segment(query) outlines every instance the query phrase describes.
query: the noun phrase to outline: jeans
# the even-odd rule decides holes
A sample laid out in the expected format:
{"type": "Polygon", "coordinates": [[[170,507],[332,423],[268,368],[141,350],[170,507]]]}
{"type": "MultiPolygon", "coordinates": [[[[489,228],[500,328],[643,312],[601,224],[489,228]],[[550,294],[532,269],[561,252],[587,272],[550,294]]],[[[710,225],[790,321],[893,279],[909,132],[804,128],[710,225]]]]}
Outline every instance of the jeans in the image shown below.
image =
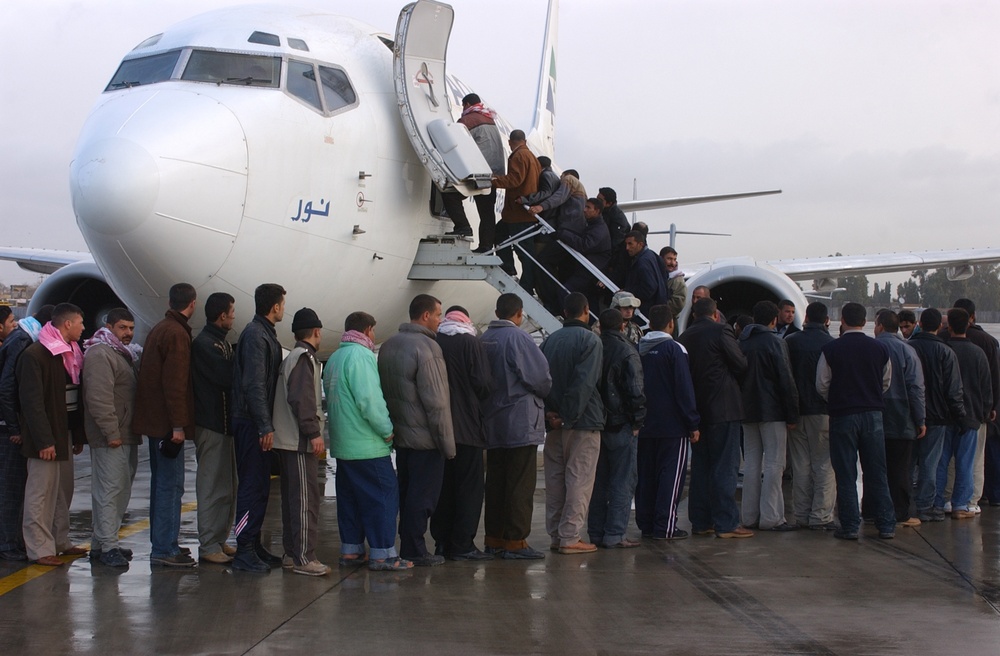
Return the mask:
{"type": "Polygon", "coordinates": [[[342,555],[363,554],[366,539],[370,548],[370,558],[377,560],[396,557],[397,553],[395,546],[396,530],[396,519],[399,507],[399,492],[398,481],[389,456],[379,458],[356,460],[338,459],[336,476],[337,516],[342,555]]]}
{"type": "Polygon", "coordinates": [[[942,425],[927,425],[925,436],[917,441],[916,448],[916,456],[918,476],[915,504],[918,512],[930,510],[935,504],[938,465],[941,460],[944,438],[947,427],[942,425]]]}
{"type": "Polygon", "coordinates": [[[717,533],[730,532],[739,525],[740,512],[735,500],[740,454],[740,421],[730,421],[701,426],[699,442],[692,444],[692,459],[689,504],[689,515],[694,532],[714,528],[717,533]]]}
{"type": "Polygon", "coordinates": [[[602,431],[600,449],[587,523],[590,542],[611,546],[624,541],[637,479],[637,438],[633,435],[631,425],[627,424],[616,431],[602,431]]]}
{"type": "Polygon", "coordinates": [[[742,518],[745,525],[759,524],[761,529],[771,529],[785,522],[782,488],[782,479],[785,463],[787,436],[787,429],[784,422],[743,423],[744,437],[744,481],[742,495],[742,518]]]}
{"type": "Polygon", "coordinates": [[[183,495],[185,466],[183,444],[181,450],[175,458],[169,458],[160,453],[158,446],[161,439],[148,439],[151,476],[150,491],[150,520],[151,558],[169,557],[180,553],[178,541],[180,522],[181,499],[183,495]]]}
{"type": "Polygon", "coordinates": [[[973,488],[973,478],[972,469],[976,454],[977,444],[977,429],[965,429],[958,426],[948,426],[945,432],[942,449],[942,453],[937,470],[937,491],[935,497],[935,507],[943,507],[945,502],[944,493],[947,482],[948,466],[953,456],[955,460],[955,479],[951,498],[952,510],[968,510],[969,501],[973,488]]]}
{"type": "Polygon", "coordinates": [[[860,458],[865,481],[870,483],[873,507],[876,524],[880,532],[893,532],[895,527],[895,516],[888,488],[882,415],[881,411],[870,411],[830,418],[830,441],[831,459],[836,477],[838,510],[842,531],[856,533],[860,526],[860,517],[857,487],[857,462],[860,458]]]}

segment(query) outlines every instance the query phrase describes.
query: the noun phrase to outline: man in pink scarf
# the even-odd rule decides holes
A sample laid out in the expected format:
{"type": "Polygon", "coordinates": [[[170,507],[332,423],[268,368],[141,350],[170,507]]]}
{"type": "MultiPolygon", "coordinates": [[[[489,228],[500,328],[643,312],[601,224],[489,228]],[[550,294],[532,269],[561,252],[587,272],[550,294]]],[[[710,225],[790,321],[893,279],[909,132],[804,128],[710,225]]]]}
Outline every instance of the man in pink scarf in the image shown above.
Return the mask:
{"type": "Polygon", "coordinates": [[[22,453],[28,460],[22,529],[28,558],[40,565],[59,566],[63,564],[57,554],[76,556],[86,554],[86,549],[73,546],[69,539],[69,508],[73,494],[73,463],[71,454],[81,454],[84,441],[79,395],[79,385],[83,358],[78,342],[84,329],[83,314],[79,307],[65,302],[54,308],[51,321],[41,329],[38,341],[26,348],[17,362],[16,371],[21,412],[22,453]]]}

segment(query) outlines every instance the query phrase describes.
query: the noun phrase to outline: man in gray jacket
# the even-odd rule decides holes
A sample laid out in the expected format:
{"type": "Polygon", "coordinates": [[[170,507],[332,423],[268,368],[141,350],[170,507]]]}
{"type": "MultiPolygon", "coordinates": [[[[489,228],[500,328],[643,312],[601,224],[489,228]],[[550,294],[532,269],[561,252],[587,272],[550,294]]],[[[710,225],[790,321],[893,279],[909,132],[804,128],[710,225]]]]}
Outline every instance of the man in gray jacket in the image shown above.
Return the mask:
{"type": "Polygon", "coordinates": [[[563,554],[594,552],[598,547],[581,539],[581,533],[587,514],[594,483],[600,450],[601,431],[605,424],[605,412],[598,387],[602,371],[603,348],[600,339],[588,328],[589,306],[585,295],[575,292],[567,296],[564,303],[565,326],[551,335],[542,345],[542,350],[548,362],[553,381],[552,389],[546,399],[546,420],[550,430],[546,437],[544,452],[546,491],[546,527],[551,539],[551,548],[563,554]]]}
{"type": "Polygon", "coordinates": [[[409,309],[410,322],[400,325],[398,333],[381,345],[378,357],[378,368],[384,395],[394,428],[397,466],[400,490],[400,556],[418,566],[432,566],[442,564],[445,558],[428,552],[425,541],[428,521],[436,507],[443,479],[445,460],[456,456],[446,364],[440,347],[436,341],[436,332],[442,317],[441,302],[432,296],[420,293],[411,301],[409,309]]]}
{"type": "Polygon", "coordinates": [[[491,322],[481,338],[486,351],[493,379],[493,392],[483,405],[484,421],[487,437],[487,468],[485,488],[485,551],[503,559],[543,559],[545,554],[530,547],[526,541],[531,529],[536,478],[537,448],[545,440],[544,399],[552,385],[548,364],[535,342],[520,326],[523,320],[523,302],[516,294],[506,293],[498,297],[495,312],[498,319],[491,322]]]}
{"type": "Polygon", "coordinates": [[[93,531],[90,559],[112,567],[127,567],[133,552],[119,548],[118,533],[130,499],[132,484],[137,470],[139,437],[131,432],[137,380],[135,356],[129,348],[134,332],[134,316],[125,308],[115,308],[108,313],[106,325],[84,344],[83,394],[84,398],[84,429],[89,444],[92,467],[92,509],[93,531]]]}

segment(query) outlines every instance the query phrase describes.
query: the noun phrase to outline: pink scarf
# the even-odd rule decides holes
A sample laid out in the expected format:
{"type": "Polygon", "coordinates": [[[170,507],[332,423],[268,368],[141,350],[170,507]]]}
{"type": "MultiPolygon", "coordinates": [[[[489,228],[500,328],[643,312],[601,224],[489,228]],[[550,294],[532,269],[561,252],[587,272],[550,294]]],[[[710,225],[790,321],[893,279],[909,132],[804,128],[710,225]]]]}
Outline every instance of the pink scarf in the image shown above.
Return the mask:
{"type": "Polygon", "coordinates": [[[438,332],[445,335],[466,334],[475,336],[477,334],[476,329],[471,320],[467,315],[457,310],[445,314],[445,318],[439,325],[438,332]]]}
{"type": "Polygon", "coordinates": [[[79,384],[83,360],[83,355],[78,343],[69,343],[63,338],[61,333],[49,322],[40,331],[38,340],[52,355],[62,355],[64,367],[74,384],[79,384]]]}
{"type": "Polygon", "coordinates": [[[489,119],[494,119],[494,116],[490,110],[485,107],[481,102],[476,104],[472,105],[462,111],[462,116],[465,116],[471,113],[478,113],[489,119]]]}
{"type": "Polygon", "coordinates": [[[83,348],[85,352],[93,346],[97,344],[104,344],[126,357],[130,362],[135,360],[134,355],[130,349],[126,346],[106,327],[102,327],[88,340],[84,342],[83,348]]]}
{"type": "Polygon", "coordinates": [[[374,351],[374,345],[373,341],[360,331],[350,330],[342,334],[341,343],[356,343],[364,346],[370,350],[374,351]]]}

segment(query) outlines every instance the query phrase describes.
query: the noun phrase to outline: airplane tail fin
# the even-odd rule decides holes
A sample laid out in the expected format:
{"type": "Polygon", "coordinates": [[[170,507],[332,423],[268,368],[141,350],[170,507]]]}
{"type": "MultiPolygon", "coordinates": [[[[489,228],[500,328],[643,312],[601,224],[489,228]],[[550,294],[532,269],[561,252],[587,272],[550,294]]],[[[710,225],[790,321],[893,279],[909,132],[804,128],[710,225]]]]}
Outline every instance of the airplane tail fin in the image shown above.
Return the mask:
{"type": "Polygon", "coordinates": [[[543,44],[533,124],[527,140],[536,154],[552,157],[554,152],[555,130],[554,117],[555,111],[556,75],[556,57],[558,29],[558,0],[549,0],[547,14],[545,36],[543,44]]]}

